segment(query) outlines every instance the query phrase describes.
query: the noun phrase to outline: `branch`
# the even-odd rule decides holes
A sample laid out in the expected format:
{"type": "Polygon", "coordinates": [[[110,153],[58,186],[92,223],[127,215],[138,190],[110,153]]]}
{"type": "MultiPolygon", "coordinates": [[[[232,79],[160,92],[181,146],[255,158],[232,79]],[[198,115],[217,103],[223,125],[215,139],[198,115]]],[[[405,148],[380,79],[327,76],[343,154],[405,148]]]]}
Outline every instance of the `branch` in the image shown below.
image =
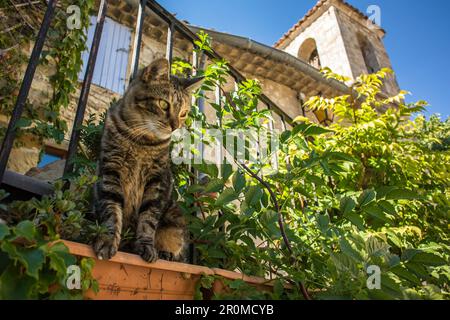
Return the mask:
{"type": "Polygon", "coordinates": [[[24,25],[23,23],[19,23],[17,24],[12,26],[0,31],[0,34],[3,34],[14,30],[24,25]]]}
{"type": "Polygon", "coordinates": [[[4,49],[0,50],[0,57],[1,57],[8,52],[17,48],[18,46],[19,48],[19,44],[15,44],[14,46],[4,49]]]}
{"type": "Polygon", "coordinates": [[[14,8],[15,10],[24,22],[28,27],[36,32],[37,31],[36,28],[31,25],[25,18],[18,8],[18,4],[16,4],[11,0],[9,0],[9,1],[14,8]]]}

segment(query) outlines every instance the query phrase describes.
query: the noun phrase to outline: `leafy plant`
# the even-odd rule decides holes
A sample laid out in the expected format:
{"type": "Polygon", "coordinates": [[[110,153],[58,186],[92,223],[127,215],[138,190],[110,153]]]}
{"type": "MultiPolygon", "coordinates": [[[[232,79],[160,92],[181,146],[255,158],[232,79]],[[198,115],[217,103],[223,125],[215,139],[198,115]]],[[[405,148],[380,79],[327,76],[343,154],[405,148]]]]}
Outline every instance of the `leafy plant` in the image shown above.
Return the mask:
{"type": "MultiPolygon", "coordinates": [[[[44,140],[51,139],[58,143],[62,142],[67,131],[67,123],[61,115],[61,110],[68,107],[72,96],[78,86],[78,75],[82,66],[82,52],[86,49],[87,31],[89,24],[89,14],[94,5],[94,0],[81,0],[73,1],[63,0],[58,7],[46,40],[46,44],[40,60],[40,67],[45,67],[53,73],[49,76],[50,96],[47,102],[41,104],[34,102],[34,106],[27,100],[24,112],[17,125],[18,133],[18,138],[26,136],[32,138],[40,147],[44,147],[44,140]],[[72,5],[76,5],[80,10],[80,27],[71,29],[67,28],[67,22],[68,14],[65,10],[72,5]]],[[[4,10],[7,28],[0,33],[1,62],[0,67],[0,113],[9,116],[12,112],[19,90],[23,74],[24,66],[28,61],[25,47],[35,39],[45,6],[33,5],[33,10],[27,9],[18,9],[9,1],[1,1],[0,5],[4,10]]],[[[16,139],[15,146],[19,146],[23,143],[22,139],[16,139]]],[[[0,128],[0,138],[4,135],[6,128],[0,128]]]]}
{"type": "Polygon", "coordinates": [[[95,292],[99,290],[97,282],[92,278],[91,273],[94,263],[92,259],[84,258],[77,261],[76,257],[70,254],[68,249],[62,242],[58,242],[58,237],[52,237],[44,233],[31,221],[25,220],[13,227],[9,227],[4,224],[0,224],[0,299],[81,299],[84,292],[92,288],[95,292]],[[69,290],[66,285],[68,274],[68,267],[79,263],[81,265],[82,283],[82,288],[78,290],[69,290]]]}
{"type": "MultiPolygon", "coordinates": [[[[193,178],[189,171],[178,171],[179,193],[202,264],[233,270],[237,269],[247,274],[272,277],[291,283],[294,292],[320,299],[442,299],[449,297],[449,245],[448,226],[449,198],[449,160],[448,145],[450,120],[442,121],[434,115],[429,121],[422,116],[411,119],[427,105],[424,101],[406,105],[404,99],[407,92],[401,91],[395,98],[383,95],[383,81],[392,71],[383,69],[373,75],[361,75],[349,89],[349,94],[333,98],[313,97],[303,106],[313,111],[325,110],[337,120],[330,126],[317,125],[300,116],[293,129],[279,134],[280,150],[272,150],[266,158],[233,159],[234,163],[219,165],[208,163],[193,166],[199,176],[206,176],[208,181],[188,184],[193,178]],[[373,289],[368,284],[370,266],[379,267],[382,287],[373,289]],[[274,154],[278,157],[278,170],[270,171],[274,154]]],[[[205,134],[206,129],[220,130],[225,137],[227,129],[254,129],[258,132],[266,130],[263,124],[271,120],[269,111],[256,109],[261,91],[257,81],[240,82],[235,92],[225,92],[222,88],[229,74],[226,61],[215,61],[202,72],[206,79],[196,98],[205,99],[216,111],[220,123],[209,124],[195,105],[190,117],[203,125],[201,133],[196,126],[190,127],[190,135],[208,145],[213,139],[205,134]],[[217,86],[223,95],[220,104],[209,100],[208,92],[214,91],[217,86]]],[[[347,80],[325,68],[323,76],[341,81],[347,80]]],[[[247,137],[245,155],[250,154],[253,141],[247,137]]],[[[236,155],[236,150],[228,148],[229,154],[236,155]]]]}
{"type": "MultiPolygon", "coordinates": [[[[204,70],[195,70],[206,79],[195,96],[197,100],[203,99],[215,109],[219,122],[209,124],[197,105],[193,106],[187,123],[189,139],[214,147],[217,142],[205,129],[214,129],[226,137],[230,130],[253,130],[256,135],[233,136],[245,142],[243,150],[222,140],[229,161],[219,165],[202,161],[191,166],[183,165],[174,167],[179,204],[186,215],[193,242],[198,252],[199,263],[208,266],[240,271],[246,274],[268,278],[275,281],[273,293],[265,293],[240,281],[232,281],[204,276],[197,286],[197,298],[203,298],[201,293],[219,279],[232,290],[214,298],[295,299],[303,298],[324,299],[449,299],[449,264],[450,248],[448,229],[450,184],[449,152],[450,120],[443,121],[434,115],[428,120],[415,114],[422,111],[427,103],[405,104],[403,91],[394,97],[386,97],[383,92],[383,81],[391,72],[385,69],[371,75],[361,75],[345,95],[333,98],[313,97],[303,106],[313,111],[325,110],[337,120],[329,126],[314,124],[304,117],[297,118],[292,129],[279,133],[270,131],[271,111],[259,108],[261,88],[257,80],[242,81],[231,91],[223,90],[231,74],[225,61],[211,61],[204,70]],[[279,148],[268,148],[267,154],[253,154],[260,134],[279,139],[279,148]],[[380,270],[380,287],[370,285],[371,270],[380,270]],[[219,101],[209,99],[217,89],[222,95],[219,101]]],[[[79,162],[80,173],[73,192],[62,190],[57,183],[55,195],[23,203],[14,203],[7,206],[9,215],[31,220],[50,237],[62,236],[84,242],[105,230],[86,219],[89,214],[89,188],[95,180],[92,175],[101,123],[88,122],[84,129],[86,162],[79,162]]],[[[203,33],[197,45],[199,51],[209,49],[209,38],[203,33]]],[[[174,73],[186,72],[192,69],[185,62],[176,64],[174,73]]],[[[323,76],[341,81],[346,79],[325,68],[323,76]]],[[[194,158],[199,156],[199,148],[194,144],[187,152],[194,158]]],[[[8,228],[7,237],[16,233],[8,228]]]]}

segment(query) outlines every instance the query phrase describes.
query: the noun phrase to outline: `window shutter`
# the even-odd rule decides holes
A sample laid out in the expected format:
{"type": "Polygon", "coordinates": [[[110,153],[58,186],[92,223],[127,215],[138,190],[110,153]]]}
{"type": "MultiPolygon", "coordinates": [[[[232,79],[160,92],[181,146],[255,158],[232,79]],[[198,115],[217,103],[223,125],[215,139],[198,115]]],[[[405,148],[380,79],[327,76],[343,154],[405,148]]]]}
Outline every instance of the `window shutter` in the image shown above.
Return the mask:
{"type": "MultiPolygon", "coordinates": [[[[131,32],[129,28],[118,23],[109,18],[106,18],[101,39],[92,83],[120,94],[125,93],[127,67],[128,63],[128,55],[130,50],[131,32]]],[[[96,17],[91,17],[90,25],[87,36],[87,43],[88,49],[82,54],[83,66],[78,78],[82,81],[86,72],[90,48],[92,44],[95,30],[96,17]]]]}

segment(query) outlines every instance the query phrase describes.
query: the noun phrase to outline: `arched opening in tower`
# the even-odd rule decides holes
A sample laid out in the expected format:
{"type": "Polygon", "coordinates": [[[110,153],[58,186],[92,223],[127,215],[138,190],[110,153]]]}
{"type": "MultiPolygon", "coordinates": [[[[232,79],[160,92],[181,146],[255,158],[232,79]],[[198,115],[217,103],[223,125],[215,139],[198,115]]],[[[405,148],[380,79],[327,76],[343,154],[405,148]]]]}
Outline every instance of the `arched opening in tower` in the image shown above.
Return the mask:
{"type": "Polygon", "coordinates": [[[380,70],[380,66],[377,58],[375,50],[373,46],[368,39],[359,34],[358,36],[358,40],[359,44],[365,64],[368,73],[371,74],[376,72],[380,70]]]}
{"type": "Polygon", "coordinates": [[[318,69],[321,69],[321,63],[318,50],[317,48],[316,41],[312,38],[308,38],[310,39],[305,40],[300,47],[298,55],[298,58],[306,62],[312,66],[318,69]]]}

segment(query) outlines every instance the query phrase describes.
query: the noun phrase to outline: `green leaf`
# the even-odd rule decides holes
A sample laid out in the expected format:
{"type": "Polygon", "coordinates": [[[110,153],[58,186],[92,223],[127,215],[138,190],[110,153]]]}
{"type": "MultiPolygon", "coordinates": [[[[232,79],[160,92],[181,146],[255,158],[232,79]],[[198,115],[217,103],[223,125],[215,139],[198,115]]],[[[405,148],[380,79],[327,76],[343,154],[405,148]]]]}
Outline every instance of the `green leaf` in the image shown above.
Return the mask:
{"type": "Polygon", "coordinates": [[[365,190],[360,196],[358,200],[358,203],[360,207],[362,207],[368,204],[374,200],[376,196],[376,194],[374,190],[365,190]]]}
{"type": "Polygon", "coordinates": [[[339,241],[342,253],[343,253],[348,256],[355,260],[356,262],[360,262],[364,260],[363,259],[361,255],[350,243],[350,242],[343,238],[339,241]]]}
{"type": "Polygon", "coordinates": [[[4,239],[9,235],[10,235],[10,231],[7,225],[3,224],[0,224],[0,241],[4,239]]]}
{"type": "Polygon", "coordinates": [[[22,262],[24,265],[26,269],[26,273],[36,279],[40,278],[39,277],[39,272],[42,268],[45,261],[45,255],[43,251],[39,249],[22,249],[17,251],[21,252],[20,253],[22,257],[22,262]]]}
{"type": "Polygon", "coordinates": [[[326,155],[331,159],[340,160],[350,162],[356,162],[356,159],[353,157],[344,153],[340,152],[331,152],[326,155]]]}
{"type": "Polygon", "coordinates": [[[330,219],[328,214],[319,214],[317,220],[319,228],[320,229],[322,233],[326,233],[328,231],[329,227],[330,219]]]}
{"type": "Polygon", "coordinates": [[[68,248],[62,241],[54,243],[49,247],[49,253],[53,253],[57,255],[63,259],[66,266],[68,266],[76,264],[77,260],[75,256],[71,254],[68,248]]]}
{"type": "Polygon", "coordinates": [[[353,258],[352,258],[348,255],[341,253],[331,253],[330,256],[333,263],[339,271],[347,274],[348,273],[355,275],[358,273],[358,268],[357,264],[353,258]]]}
{"type": "Polygon", "coordinates": [[[422,264],[410,262],[405,263],[406,267],[409,271],[414,273],[414,274],[422,279],[426,279],[429,278],[429,273],[425,267],[422,264]]]}
{"type": "Polygon", "coordinates": [[[210,258],[222,259],[226,259],[227,257],[223,251],[223,250],[220,249],[215,247],[209,247],[207,253],[210,258]]]}
{"type": "Polygon", "coordinates": [[[225,181],[227,181],[233,172],[233,168],[231,164],[225,163],[226,164],[222,164],[221,168],[222,172],[222,179],[225,181]]]}
{"type": "Polygon", "coordinates": [[[32,120],[30,119],[24,118],[20,118],[17,122],[15,127],[16,129],[20,128],[24,128],[28,127],[32,124],[32,120]]]}
{"type": "Polygon", "coordinates": [[[213,164],[208,164],[204,163],[199,165],[195,164],[194,163],[193,167],[200,172],[207,174],[210,178],[216,178],[218,177],[218,173],[219,171],[217,165],[213,164]]]}
{"type": "Polygon", "coordinates": [[[67,267],[63,258],[60,256],[54,253],[50,253],[46,256],[49,258],[50,262],[50,268],[55,271],[56,271],[59,276],[64,276],[67,272],[67,267]]]}
{"type": "Polygon", "coordinates": [[[352,211],[356,206],[356,204],[354,200],[350,197],[345,197],[341,199],[340,204],[340,209],[343,214],[346,215],[352,211]]]}
{"type": "Polygon", "coordinates": [[[263,193],[263,191],[260,186],[256,185],[255,186],[251,186],[248,190],[245,195],[245,199],[248,205],[251,207],[255,205],[261,200],[263,193]]]}
{"type": "Polygon", "coordinates": [[[243,287],[245,288],[247,285],[247,284],[244,280],[240,279],[236,279],[236,280],[231,281],[229,285],[230,288],[233,289],[237,290],[243,287]]]}
{"type": "Polygon", "coordinates": [[[215,203],[216,206],[222,206],[227,204],[237,199],[238,197],[238,196],[234,190],[230,188],[228,188],[224,190],[217,199],[215,203]]]}
{"type": "Polygon", "coordinates": [[[21,237],[26,239],[29,241],[33,241],[36,235],[36,228],[33,222],[29,221],[22,221],[14,228],[14,232],[16,237],[21,237]]]}
{"type": "Polygon", "coordinates": [[[194,185],[189,186],[186,191],[187,193],[192,194],[202,192],[204,191],[204,186],[198,184],[194,184],[194,185]]]}
{"type": "Polygon", "coordinates": [[[21,263],[25,270],[26,274],[36,279],[39,279],[39,272],[42,268],[45,261],[45,254],[41,249],[37,248],[26,248],[18,247],[13,244],[9,242],[2,242],[1,249],[8,254],[10,258],[21,263]]]}
{"type": "Polygon", "coordinates": [[[381,276],[381,287],[383,292],[388,294],[394,297],[399,299],[403,298],[402,290],[398,283],[396,282],[388,275],[382,273],[381,276]]]}
{"type": "Polygon", "coordinates": [[[389,231],[386,232],[388,240],[398,248],[403,248],[403,246],[402,242],[398,236],[393,232],[389,231]]]}
{"type": "Polygon", "coordinates": [[[395,216],[397,215],[397,213],[394,206],[389,202],[385,200],[382,200],[378,202],[378,206],[386,213],[395,216]]]}
{"type": "Polygon", "coordinates": [[[236,171],[236,172],[233,177],[233,186],[234,190],[238,193],[240,193],[245,186],[246,185],[246,181],[245,177],[240,171],[236,171]]]}
{"type": "Polygon", "coordinates": [[[420,280],[415,274],[411,272],[405,267],[401,265],[398,265],[393,268],[390,269],[391,273],[392,272],[401,278],[406,280],[418,286],[421,284],[420,280]]]}
{"type": "Polygon", "coordinates": [[[402,189],[397,189],[390,192],[386,195],[386,199],[389,200],[412,200],[419,199],[420,197],[416,192],[408,190],[402,189]]]}
{"type": "Polygon", "coordinates": [[[293,135],[295,135],[299,133],[303,134],[305,136],[314,136],[332,132],[334,131],[319,126],[314,124],[300,124],[293,129],[293,135]]]}
{"type": "Polygon", "coordinates": [[[5,300],[24,300],[33,298],[33,290],[36,284],[37,280],[33,278],[26,275],[21,274],[18,267],[12,264],[0,275],[0,299],[5,300]]]}
{"type": "Polygon", "coordinates": [[[389,252],[389,245],[385,242],[378,238],[374,236],[370,236],[366,241],[366,250],[369,256],[386,256],[389,252]]]}
{"type": "Polygon", "coordinates": [[[421,264],[428,266],[442,266],[447,264],[445,260],[437,255],[431,253],[425,252],[419,252],[413,256],[409,262],[421,264]]]}
{"type": "Polygon", "coordinates": [[[324,134],[333,132],[333,131],[319,126],[313,125],[311,125],[302,133],[306,136],[311,136],[324,134]]]}
{"type": "Polygon", "coordinates": [[[387,194],[398,188],[394,186],[381,186],[383,187],[376,188],[376,192],[378,199],[382,199],[382,198],[386,197],[387,194]]]}
{"type": "Polygon", "coordinates": [[[224,187],[224,181],[221,179],[213,179],[209,181],[209,182],[206,186],[203,192],[206,193],[211,193],[220,192],[224,187]]]}
{"type": "Polygon", "coordinates": [[[392,223],[392,219],[381,209],[375,204],[370,204],[372,205],[366,206],[363,210],[364,212],[377,219],[383,222],[388,223],[392,223]]]}
{"type": "Polygon", "coordinates": [[[365,230],[364,221],[360,215],[353,212],[350,212],[343,216],[347,219],[360,230],[365,230]]]}

